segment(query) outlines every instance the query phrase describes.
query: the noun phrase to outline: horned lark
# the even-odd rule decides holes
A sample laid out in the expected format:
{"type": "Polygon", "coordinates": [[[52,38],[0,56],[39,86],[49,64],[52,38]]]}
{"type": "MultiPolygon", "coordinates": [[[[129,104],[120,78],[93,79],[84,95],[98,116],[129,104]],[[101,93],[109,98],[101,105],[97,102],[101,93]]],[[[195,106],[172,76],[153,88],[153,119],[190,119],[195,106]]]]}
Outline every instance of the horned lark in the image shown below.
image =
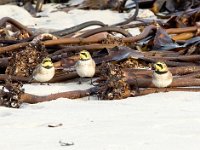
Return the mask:
{"type": "Polygon", "coordinates": [[[152,82],[156,87],[160,88],[164,88],[169,86],[172,82],[173,78],[172,74],[168,69],[167,65],[163,62],[158,62],[154,64],[155,72],[154,70],[152,78],[152,82]]]}
{"type": "Polygon", "coordinates": [[[55,73],[55,69],[52,62],[50,58],[46,57],[48,58],[44,58],[41,64],[38,65],[33,72],[32,77],[31,81],[32,79],[33,81],[33,79],[39,82],[46,82],[52,79],[55,73]]]}
{"type": "MultiPolygon", "coordinates": [[[[92,78],[93,77],[95,73],[95,69],[96,65],[89,52],[85,50],[82,50],[79,54],[80,58],[81,59],[77,61],[75,65],[76,71],[77,73],[81,78],[88,77],[92,78]]],[[[81,83],[80,79],[79,82],[80,83],[81,83]]]]}

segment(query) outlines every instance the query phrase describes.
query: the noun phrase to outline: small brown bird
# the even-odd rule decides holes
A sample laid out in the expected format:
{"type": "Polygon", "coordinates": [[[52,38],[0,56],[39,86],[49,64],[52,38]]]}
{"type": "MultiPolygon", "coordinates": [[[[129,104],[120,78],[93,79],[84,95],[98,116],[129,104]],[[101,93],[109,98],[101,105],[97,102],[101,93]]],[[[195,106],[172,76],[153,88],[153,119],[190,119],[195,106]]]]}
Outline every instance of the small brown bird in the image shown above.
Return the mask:
{"type": "Polygon", "coordinates": [[[155,72],[154,70],[152,78],[152,82],[156,87],[160,88],[164,88],[169,86],[172,82],[173,78],[172,74],[168,69],[167,65],[163,62],[158,62],[154,64],[155,72]]]}
{"type": "MultiPolygon", "coordinates": [[[[75,66],[77,74],[82,78],[87,77],[93,78],[92,77],[94,76],[95,72],[96,65],[90,54],[87,50],[83,50],[79,53],[80,59],[76,62],[75,66]]],[[[82,81],[78,82],[81,83],[81,82],[82,81]]]]}

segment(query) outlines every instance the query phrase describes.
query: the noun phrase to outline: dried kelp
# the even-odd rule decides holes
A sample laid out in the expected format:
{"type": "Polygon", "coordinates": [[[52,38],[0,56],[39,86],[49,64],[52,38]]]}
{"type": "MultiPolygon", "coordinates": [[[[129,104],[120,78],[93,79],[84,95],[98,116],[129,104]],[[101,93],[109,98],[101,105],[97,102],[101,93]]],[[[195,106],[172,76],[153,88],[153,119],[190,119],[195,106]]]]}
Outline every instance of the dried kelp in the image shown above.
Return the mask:
{"type": "Polygon", "coordinates": [[[154,13],[162,12],[167,11],[170,13],[172,13],[178,11],[182,11],[187,10],[192,8],[196,8],[200,6],[200,1],[198,0],[194,0],[190,1],[186,0],[156,0],[153,5],[152,9],[154,13]]]}
{"type": "Polygon", "coordinates": [[[23,84],[19,82],[17,82],[13,83],[9,77],[10,76],[8,76],[3,87],[2,86],[2,90],[0,92],[0,105],[3,106],[15,108],[19,108],[22,103],[20,100],[21,95],[24,93],[23,84]]]}
{"type": "Polygon", "coordinates": [[[111,63],[105,63],[107,64],[103,64],[100,69],[101,75],[99,80],[97,81],[99,82],[98,85],[99,88],[98,89],[97,94],[100,99],[108,100],[119,99],[123,99],[128,97],[131,95],[131,91],[129,86],[130,85],[126,83],[123,73],[120,66],[119,65],[115,65],[111,63]]]}
{"type": "MultiPolygon", "coordinates": [[[[73,99],[80,98],[85,96],[96,95],[101,99],[105,100],[122,99],[132,96],[138,96],[156,92],[165,92],[164,88],[156,90],[152,82],[152,64],[158,61],[162,61],[166,63],[175,78],[167,91],[199,91],[199,89],[187,88],[181,89],[180,87],[200,86],[199,74],[200,70],[199,65],[200,56],[199,47],[199,9],[196,4],[193,4],[191,9],[184,12],[173,12],[179,10],[175,1],[171,4],[167,1],[162,1],[163,5],[167,3],[166,7],[173,16],[166,23],[162,20],[154,21],[152,20],[148,21],[144,19],[138,19],[139,23],[132,25],[128,23],[136,19],[138,8],[132,17],[126,21],[118,24],[109,26],[100,21],[89,21],[73,27],[51,33],[37,34],[40,32],[33,32],[12,18],[4,18],[0,20],[0,65],[0,80],[2,84],[5,83],[4,87],[1,91],[1,100],[0,104],[9,107],[19,107],[21,103],[25,102],[30,103],[34,103],[53,100],[62,97],[73,99]],[[79,77],[74,68],[75,63],[79,60],[78,53],[84,49],[88,50],[97,64],[95,77],[98,79],[93,83],[95,86],[86,90],[79,90],[53,94],[52,95],[40,96],[25,93],[22,88],[22,83],[28,83],[30,76],[37,65],[41,62],[44,57],[48,56],[52,58],[56,70],[56,74],[50,82],[64,82],[79,77]],[[133,36],[126,30],[132,27],[140,27],[141,32],[138,36],[133,36]],[[92,25],[97,25],[101,27],[91,30],[81,30],[92,25]]],[[[121,11],[125,11],[126,0],[124,0],[121,9],[121,11]]],[[[139,1],[135,7],[138,7],[139,1]]]]}
{"type": "Polygon", "coordinates": [[[11,75],[23,77],[29,77],[32,73],[35,68],[42,60],[47,54],[45,47],[39,43],[35,44],[29,44],[29,45],[25,47],[26,48],[20,51],[21,52],[14,53],[10,60],[5,72],[7,75],[11,75]]]}

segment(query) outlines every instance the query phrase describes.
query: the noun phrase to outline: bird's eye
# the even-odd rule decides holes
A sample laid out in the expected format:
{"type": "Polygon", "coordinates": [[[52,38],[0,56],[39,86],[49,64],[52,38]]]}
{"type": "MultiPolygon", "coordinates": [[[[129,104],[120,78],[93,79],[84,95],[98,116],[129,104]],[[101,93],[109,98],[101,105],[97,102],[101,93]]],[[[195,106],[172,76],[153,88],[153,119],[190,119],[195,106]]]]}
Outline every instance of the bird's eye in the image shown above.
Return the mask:
{"type": "Polygon", "coordinates": [[[163,65],[161,64],[157,64],[157,66],[158,66],[162,69],[163,69],[163,65]]]}
{"type": "Polygon", "coordinates": [[[87,59],[87,54],[85,53],[81,53],[81,55],[84,55],[87,59]]]}

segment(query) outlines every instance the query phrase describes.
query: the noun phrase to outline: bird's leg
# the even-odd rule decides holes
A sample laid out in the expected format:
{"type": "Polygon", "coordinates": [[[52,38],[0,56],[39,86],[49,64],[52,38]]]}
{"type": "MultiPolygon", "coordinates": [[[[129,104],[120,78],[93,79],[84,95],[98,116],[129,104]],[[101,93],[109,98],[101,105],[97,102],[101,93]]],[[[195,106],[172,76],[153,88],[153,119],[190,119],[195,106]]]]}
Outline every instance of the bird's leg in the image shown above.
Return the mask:
{"type": "Polygon", "coordinates": [[[140,94],[140,90],[138,86],[136,86],[135,89],[138,94],[140,94]]]}
{"type": "Polygon", "coordinates": [[[134,73],[136,83],[135,85],[136,91],[139,95],[140,92],[137,79],[137,77],[134,73]]]}
{"type": "Polygon", "coordinates": [[[90,84],[93,85],[92,77],[89,79],[91,80],[90,84]]]}
{"type": "Polygon", "coordinates": [[[159,93],[158,88],[156,88],[155,93],[159,93]]]}
{"type": "Polygon", "coordinates": [[[82,78],[80,76],[78,83],[78,84],[82,84],[82,78]]]}
{"type": "Polygon", "coordinates": [[[90,78],[91,80],[90,84],[94,86],[95,86],[93,82],[92,77],[90,78]]]}
{"type": "Polygon", "coordinates": [[[165,92],[169,92],[167,86],[165,89],[165,92]]]}
{"type": "Polygon", "coordinates": [[[97,86],[97,84],[95,84],[96,79],[94,82],[91,77],[91,83],[90,84],[94,86],[97,86]]]}
{"type": "Polygon", "coordinates": [[[33,79],[33,77],[30,77],[29,81],[28,79],[28,83],[32,83],[33,79]]]}

